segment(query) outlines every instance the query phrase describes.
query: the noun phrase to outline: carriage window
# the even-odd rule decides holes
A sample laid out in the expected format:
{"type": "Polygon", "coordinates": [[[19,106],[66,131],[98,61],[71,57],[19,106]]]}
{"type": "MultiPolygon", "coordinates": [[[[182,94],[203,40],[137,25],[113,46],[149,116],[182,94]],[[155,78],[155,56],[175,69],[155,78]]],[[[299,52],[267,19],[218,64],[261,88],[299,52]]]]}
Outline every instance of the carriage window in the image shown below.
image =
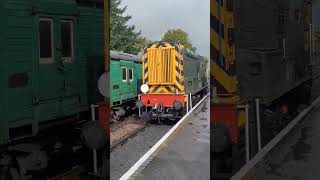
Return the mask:
{"type": "Polygon", "coordinates": [[[61,21],[61,53],[62,61],[65,63],[72,63],[73,59],[73,25],[72,21],[67,21],[63,20],[65,21],[61,21]]]}
{"type": "Polygon", "coordinates": [[[129,80],[132,81],[133,79],[133,69],[131,67],[129,70],[129,80]]]}
{"type": "Polygon", "coordinates": [[[38,23],[39,27],[38,26],[39,30],[38,32],[39,34],[39,59],[40,57],[39,62],[41,64],[49,64],[53,63],[53,43],[52,38],[53,40],[52,27],[52,19],[44,18],[40,18],[38,23]]]}
{"type": "Polygon", "coordinates": [[[122,81],[125,82],[127,81],[127,68],[123,67],[122,68],[122,81]]]}

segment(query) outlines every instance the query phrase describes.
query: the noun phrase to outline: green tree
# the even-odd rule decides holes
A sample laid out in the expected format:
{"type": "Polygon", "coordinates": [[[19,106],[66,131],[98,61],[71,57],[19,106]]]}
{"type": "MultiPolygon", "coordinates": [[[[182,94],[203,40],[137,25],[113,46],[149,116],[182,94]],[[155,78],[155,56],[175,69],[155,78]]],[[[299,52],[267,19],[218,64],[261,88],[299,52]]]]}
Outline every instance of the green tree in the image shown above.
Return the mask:
{"type": "Polygon", "coordinates": [[[122,8],[120,7],[121,3],[121,0],[110,0],[110,49],[118,51],[122,51],[128,53],[137,54],[140,50],[135,44],[137,40],[138,36],[142,33],[140,31],[138,32],[135,31],[135,27],[136,26],[132,25],[131,26],[127,25],[128,21],[132,18],[130,15],[124,15],[125,10],[126,12],[127,7],[128,6],[126,6],[122,8]]]}
{"type": "Polygon", "coordinates": [[[188,34],[181,29],[180,28],[178,29],[171,29],[167,31],[164,35],[162,39],[162,41],[173,41],[183,45],[190,50],[195,52],[196,50],[196,49],[191,43],[189,39],[189,38],[188,34]]]}
{"type": "Polygon", "coordinates": [[[138,48],[140,51],[149,44],[153,42],[152,41],[143,36],[142,37],[141,35],[137,37],[135,45],[137,50],[138,48]]]}

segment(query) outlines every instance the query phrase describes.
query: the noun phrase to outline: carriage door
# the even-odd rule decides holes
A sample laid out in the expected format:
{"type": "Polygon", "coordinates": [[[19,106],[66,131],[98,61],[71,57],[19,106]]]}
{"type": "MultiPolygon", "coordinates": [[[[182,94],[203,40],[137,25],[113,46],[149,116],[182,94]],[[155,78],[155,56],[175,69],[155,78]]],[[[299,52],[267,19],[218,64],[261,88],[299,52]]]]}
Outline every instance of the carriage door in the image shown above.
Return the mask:
{"type": "Polygon", "coordinates": [[[120,95],[122,100],[126,100],[132,97],[132,93],[133,79],[133,70],[134,68],[133,63],[126,61],[122,61],[121,59],[120,63],[121,69],[121,76],[122,80],[121,85],[121,90],[120,95]]]}
{"type": "Polygon", "coordinates": [[[78,88],[76,88],[77,76],[75,65],[74,32],[74,20],[65,18],[53,17],[55,18],[42,17],[38,17],[38,43],[39,51],[37,71],[38,87],[36,95],[34,99],[37,105],[37,116],[40,121],[45,120],[63,117],[75,113],[77,106],[79,103],[79,97],[78,88]]]}

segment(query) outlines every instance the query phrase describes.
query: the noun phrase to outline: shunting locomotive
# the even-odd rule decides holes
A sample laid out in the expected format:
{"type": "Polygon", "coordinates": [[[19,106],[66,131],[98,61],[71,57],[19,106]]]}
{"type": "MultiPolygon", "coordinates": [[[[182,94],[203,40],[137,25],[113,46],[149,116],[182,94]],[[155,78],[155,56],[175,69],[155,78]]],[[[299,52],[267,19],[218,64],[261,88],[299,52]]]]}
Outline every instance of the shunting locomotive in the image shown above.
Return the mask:
{"type": "Polygon", "coordinates": [[[311,18],[311,1],[307,0],[277,1],[262,1],[250,0],[244,1],[222,0],[211,0],[211,79],[216,88],[216,95],[211,98],[211,155],[213,166],[214,178],[228,178],[234,173],[247,161],[251,158],[296,116],[302,104],[307,104],[311,93],[312,77],[309,70],[309,41],[311,18]]]}
{"type": "Polygon", "coordinates": [[[206,94],[208,86],[206,70],[207,66],[206,60],[202,57],[190,51],[180,44],[172,42],[161,42],[150,43],[144,50],[142,57],[142,77],[143,83],[140,88],[142,93],[138,96],[141,98],[137,101],[136,105],[142,112],[142,118],[146,118],[148,120],[156,120],[160,122],[165,119],[174,120],[180,119],[189,107],[187,101],[194,101],[206,94]]]}

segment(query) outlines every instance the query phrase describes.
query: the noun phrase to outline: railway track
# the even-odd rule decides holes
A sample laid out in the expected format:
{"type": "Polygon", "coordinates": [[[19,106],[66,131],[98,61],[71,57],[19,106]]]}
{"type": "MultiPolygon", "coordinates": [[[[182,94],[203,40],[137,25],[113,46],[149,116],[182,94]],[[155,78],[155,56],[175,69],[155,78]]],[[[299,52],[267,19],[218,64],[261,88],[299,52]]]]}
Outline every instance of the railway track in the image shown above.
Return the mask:
{"type": "Polygon", "coordinates": [[[142,122],[140,118],[139,117],[135,117],[135,115],[132,115],[119,122],[115,123],[111,126],[110,141],[110,152],[118,146],[124,143],[130,138],[134,136],[138,133],[142,131],[148,126],[150,126],[150,123],[146,122],[142,122]]]}

